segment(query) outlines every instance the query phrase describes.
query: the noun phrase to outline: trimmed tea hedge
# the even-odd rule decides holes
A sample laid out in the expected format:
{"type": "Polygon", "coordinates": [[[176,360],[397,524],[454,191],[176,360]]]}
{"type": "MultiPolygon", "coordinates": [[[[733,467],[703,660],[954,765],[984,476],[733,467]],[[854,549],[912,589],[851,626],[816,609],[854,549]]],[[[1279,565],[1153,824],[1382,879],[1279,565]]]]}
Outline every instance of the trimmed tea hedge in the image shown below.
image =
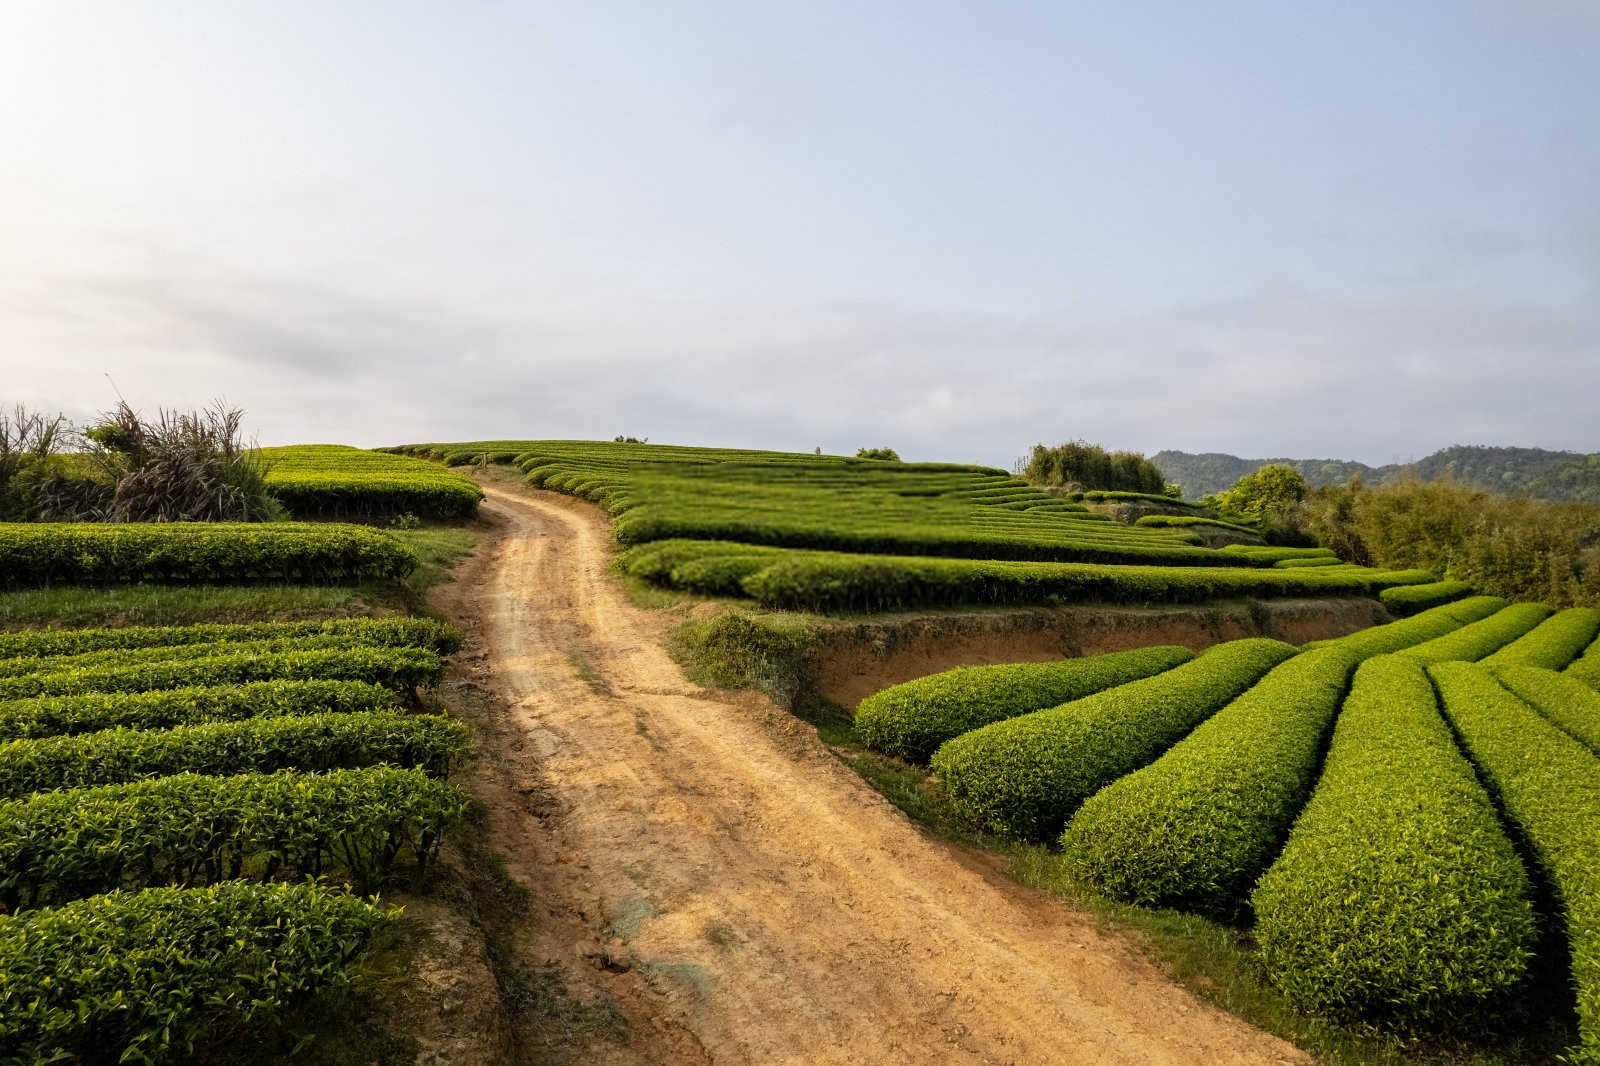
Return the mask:
{"type": "Polygon", "coordinates": [[[1342,648],[1360,659],[1399,651],[1459,630],[1465,624],[1487,618],[1508,606],[1508,601],[1498,597],[1478,596],[1430,609],[1400,621],[1367,628],[1343,637],[1311,642],[1303,647],[1308,650],[1325,647],[1342,648]]]}
{"type": "Polygon", "coordinates": [[[1458,600],[1471,595],[1474,589],[1468,582],[1455,580],[1443,580],[1424,584],[1400,586],[1384,590],[1379,596],[1381,602],[1394,615],[1402,617],[1458,600]]]}
{"type": "Polygon", "coordinates": [[[1571,608],[1556,613],[1524,635],[1480,661],[1486,666],[1521,665],[1557,670],[1563,669],[1582,653],[1600,631],[1600,608],[1571,608]]]}
{"type": "Polygon", "coordinates": [[[0,523],[0,585],[6,587],[147,582],[232,584],[265,583],[346,583],[403,577],[416,568],[417,558],[399,539],[385,531],[363,526],[310,523],[0,523]]]}
{"type": "Polygon", "coordinates": [[[1490,672],[1479,666],[1454,662],[1436,664],[1429,669],[1457,735],[1525,842],[1556,896],[1571,955],[1571,973],[1576,992],[1582,1062],[1600,1061],[1600,761],[1593,752],[1546,720],[1498,684],[1490,672]]]}
{"type": "Polygon", "coordinates": [[[119,1054],[123,1062],[167,1062],[189,1055],[201,1041],[218,1045],[289,1006],[346,984],[345,967],[398,912],[382,911],[348,893],[313,883],[291,885],[232,882],[199,889],[151,889],[136,893],[118,892],[0,919],[0,1060],[10,1063],[101,1062],[119,1054]]]}
{"type": "Polygon", "coordinates": [[[1085,801],[1061,837],[1067,865],[1074,874],[1113,898],[1148,905],[1172,906],[1230,917],[1259,874],[1271,863],[1314,783],[1323,739],[1338,710],[1356,660],[1339,648],[1327,648],[1302,654],[1284,662],[1148,766],[1111,784],[1085,801]]]}
{"type": "Polygon", "coordinates": [[[1498,667],[1494,672],[1503,686],[1596,753],[1600,755],[1600,694],[1570,675],[1535,667],[1515,665],[1498,667]]]}
{"type": "Polygon", "coordinates": [[[1263,961],[1273,982],[1300,1008],[1352,1022],[1376,1022],[1404,1029],[1433,1029],[1482,1019],[1505,1003],[1524,981],[1537,936],[1528,877],[1490,802],[1439,713],[1435,695],[1421,664],[1399,656],[1384,656],[1362,664],[1339,717],[1321,779],[1278,860],[1260,881],[1252,897],[1263,961]]]}
{"type": "Polygon", "coordinates": [[[91,651],[74,655],[52,656],[23,656],[0,660],[0,680],[28,675],[87,671],[109,667],[130,668],[147,664],[172,664],[219,656],[261,655],[393,646],[369,643],[361,633],[336,633],[218,644],[191,644],[91,651]]]}
{"type": "Polygon", "coordinates": [[[297,517],[332,517],[407,514],[454,521],[475,516],[484,493],[472,479],[420,459],[340,445],[298,445],[260,450],[272,464],[267,476],[268,489],[297,517]]]}
{"type": "Polygon", "coordinates": [[[1425,664],[1450,661],[1478,661],[1531,630],[1550,615],[1552,610],[1543,604],[1519,603],[1506,607],[1485,619],[1469,624],[1445,635],[1406,649],[1400,653],[1425,664]]]}
{"type": "Polygon", "coordinates": [[[317,621],[88,628],[0,633],[0,659],[28,656],[76,655],[99,650],[201,644],[237,643],[291,638],[333,636],[358,636],[361,644],[428,647],[447,655],[460,649],[461,634],[451,626],[430,619],[406,617],[377,618],[351,618],[317,621]]]}
{"type": "Polygon", "coordinates": [[[1170,669],[1193,658],[1193,652],[1179,646],[1158,646],[1053,662],[966,667],[931,675],[885,689],[862,700],[855,713],[856,726],[865,746],[918,764],[926,762],[943,742],[987,724],[1054,706],[1170,669]]]}
{"type": "Polygon", "coordinates": [[[130,693],[89,693],[73,696],[48,696],[0,702],[0,741],[92,732],[119,727],[149,729],[221,721],[320,714],[401,710],[399,700],[392,690],[362,682],[310,680],[306,681],[276,681],[167,689],[130,693]]]}
{"type": "Polygon", "coordinates": [[[742,579],[744,592],[769,607],[824,611],[881,611],[925,606],[971,604],[1047,604],[1059,602],[1188,603],[1240,596],[1259,597],[1371,595],[1390,585],[1433,580],[1425,571],[1368,571],[1326,573],[1322,567],[1297,570],[1039,563],[877,556],[814,553],[782,558],[742,579]]]}
{"type": "Polygon", "coordinates": [[[1053,708],[994,723],[946,742],[931,761],[954,810],[972,824],[997,833],[1035,841],[1052,839],[1084,800],[1112,781],[1149,763],[1217,710],[1236,698],[1276,665],[1296,653],[1292,646],[1268,639],[1244,639],[1214,646],[1192,661],[1165,672],[1053,708]]]}
{"type": "Polygon", "coordinates": [[[435,652],[414,648],[356,647],[260,654],[220,654],[205,658],[140,664],[126,667],[105,666],[90,669],[0,678],[0,701],[46,696],[73,695],[94,692],[136,692],[172,688],[276,680],[339,680],[360,681],[407,689],[436,684],[443,672],[443,664],[435,652]]]}
{"type": "Polygon", "coordinates": [[[282,769],[319,771],[386,763],[443,773],[467,751],[467,733],[460,723],[442,716],[376,712],[360,714],[327,714],[178,726],[163,730],[113,729],[92,733],[0,742],[0,797],[17,797],[57,787],[85,787],[186,772],[220,775],[273,772],[282,769]]]}
{"type": "Polygon", "coordinates": [[[1596,640],[1586,651],[1585,654],[1576,660],[1564,670],[1567,675],[1578,679],[1596,690],[1600,690],[1600,640],[1596,640]]]}
{"type": "Polygon", "coordinates": [[[415,770],[376,767],[319,774],[289,772],[218,777],[183,774],[127,784],[39,793],[27,799],[0,804],[0,901],[8,911],[52,905],[106,891],[165,885],[200,885],[249,875],[290,880],[343,870],[363,892],[377,888],[404,855],[425,863],[440,835],[463,819],[468,802],[458,788],[415,770]]]}

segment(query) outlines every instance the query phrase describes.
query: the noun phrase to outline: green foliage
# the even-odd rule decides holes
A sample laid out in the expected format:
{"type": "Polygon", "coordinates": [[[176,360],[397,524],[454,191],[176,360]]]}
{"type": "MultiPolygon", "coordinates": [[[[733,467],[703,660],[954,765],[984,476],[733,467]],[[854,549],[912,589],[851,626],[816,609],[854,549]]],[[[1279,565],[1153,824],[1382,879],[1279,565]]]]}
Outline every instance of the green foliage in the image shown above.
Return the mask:
{"type": "Polygon", "coordinates": [[[87,478],[68,478],[40,489],[41,517],[58,520],[124,523],[167,522],[259,522],[282,518],[282,508],[267,489],[268,462],[242,438],[243,411],[219,401],[204,409],[188,412],[160,409],[154,418],[145,417],[123,402],[83,432],[84,460],[90,472],[87,478]]]}
{"type": "Polygon", "coordinates": [[[1483,1024],[1522,986],[1537,936],[1528,878],[1490,802],[1441,718],[1429,680],[1416,661],[1387,655],[1362,664],[1339,717],[1321,778],[1280,857],[1255,888],[1256,935],[1270,979],[1299,1007],[1350,1022],[1371,1022],[1412,1030],[1483,1024]]]}
{"type": "Polygon", "coordinates": [[[35,494],[40,481],[51,476],[59,465],[55,457],[67,432],[67,423],[64,415],[47,416],[19,404],[9,411],[0,411],[0,521],[18,521],[33,517],[36,512],[35,494]]]}
{"type": "Polygon", "coordinates": [[[1518,665],[1541,667],[1551,670],[1562,670],[1581,654],[1600,632],[1600,608],[1570,608],[1553,615],[1522,636],[1481,660],[1485,666],[1518,665]]]}
{"type": "Polygon", "coordinates": [[[385,763],[444,773],[469,750],[465,727],[444,716],[372,712],[263,718],[180,726],[159,730],[112,729],[91,733],[0,742],[0,796],[14,797],[58,787],[81,787],[129,782],[148,777],[189,772],[209,774],[271,773],[281,769],[320,771],[385,763]]]}
{"type": "Polygon", "coordinates": [[[1029,841],[1053,838],[1082,802],[1105,785],[1149,763],[1206,718],[1245,691],[1273,667],[1295,653],[1293,647],[1274,640],[1248,639],[1217,645],[1186,665],[1056,707],[990,724],[945,743],[931,761],[956,813],[979,828],[1029,841]]]}
{"type": "Polygon", "coordinates": [[[1198,515],[1176,515],[1151,514],[1141,516],[1133,523],[1138,526],[1168,528],[1214,527],[1253,537],[1259,536],[1259,532],[1255,527],[1225,520],[1198,515]]]}
{"type": "Polygon", "coordinates": [[[1176,907],[1230,917],[1259,874],[1268,867],[1312,787],[1324,736],[1339,710],[1355,660],[1342,648],[1326,648],[1301,654],[1281,664],[1151,764],[1113,783],[1088,799],[1073,817],[1061,839],[1070,872],[1115,899],[1148,905],[1176,907]]]}
{"type": "Polygon", "coordinates": [[[1439,606],[1393,623],[1365,628],[1343,637],[1311,642],[1304,646],[1306,650],[1329,646],[1344,648],[1359,660],[1381,654],[1394,653],[1458,630],[1466,624],[1488,618],[1508,606],[1506,601],[1497,597],[1476,596],[1439,606]]]}
{"type": "Polygon", "coordinates": [[[377,890],[405,856],[418,863],[426,861],[443,833],[462,821],[468,799],[455,787],[415,770],[373,767],[319,774],[289,772],[216,777],[187,773],[124,784],[46,792],[0,804],[0,901],[8,911],[54,905],[100,892],[165,885],[203,885],[246,875],[282,880],[344,872],[362,892],[377,890]]]}
{"type": "Polygon", "coordinates": [[[1600,691],[1600,638],[1586,650],[1583,655],[1566,668],[1565,673],[1600,691]]]}
{"type": "Polygon", "coordinates": [[[1469,583],[1456,580],[1443,580],[1420,585],[1400,586],[1384,590],[1379,595],[1380,600],[1391,613],[1401,617],[1470,596],[1474,590],[1469,583]]]}
{"type": "Polygon", "coordinates": [[[864,447],[857,450],[856,458],[860,459],[875,460],[891,462],[901,462],[900,458],[895,450],[887,447],[875,448],[864,447]]]}
{"type": "Polygon", "coordinates": [[[1600,694],[1573,676],[1530,665],[1511,664],[1494,667],[1493,672],[1503,686],[1545,717],[1595,752],[1600,755],[1600,694]]]}
{"type": "Polygon", "coordinates": [[[1480,621],[1473,622],[1437,638],[1405,649],[1401,654],[1424,663],[1452,661],[1478,661],[1531,630],[1551,614],[1551,609],[1541,604],[1513,604],[1480,621]]]}
{"type": "Polygon", "coordinates": [[[1299,531],[1298,510],[1307,493],[1306,480],[1294,469],[1281,465],[1268,465],[1239,479],[1232,488],[1208,498],[1206,502],[1217,509],[1226,518],[1251,525],[1272,543],[1292,544],[1303,538],[1299,531]]]}
{"type": "Polygon", "coordinates": [[[238,586],[137,584],[105,587],[64,586],[6,590],[0,588],[0,628],[52,626],[79,627],[116,625],[165,626],[253,621],[264,618],[297,619],[329,617],[353,610],[364,590],[357,586],[266,585],[238,586]]]}
{"type": "Polygon", "coordinates": [[[1193,658],[1193,652],[1178,646],[1158,646],[1061,661],[961,668],[927,676],[885,689],[862,700],[855,712],[856,729],[865,746],[918,764],[926,762],[943,742],[990,723],[1055,706],[1173,668],[1193,658]]]}
{"type": "Polygon", "coordinates": [[[316,884],[255,884],[232,882],[199,889],[153,889],[135,893],[119,892],[0,919],[0,1061],[22,1063],[170,1062],[187,1056],[203,1041],[221,1046],[230,1037],[273,1019],[288,1007],[347,983],[345,967],[398,912],[378,910],[355,896],[316,884]]]}
{"type": "Polygon", "coordinates": [[[1372,595],[1390,585],[1433,580],[1431,573],[1411,572],[1292,570],[1202,567],[1106,566],[1091,564],[1017,562],[812,553],[792,553],[741,578],[741,590],[766,606],[819,611],[874,611],[961,604],[1000,605],[1095,601],[1121,603],[1191,603],[1238,596],[1254,597],[1372,595]]]}
{"type": "Polygon", "coordinates": [[[460,650],[461,634],[452,626],[427,618],[396,617],[327,619],[292,622],[263,622],[232,624],[200,624],[184,626],[139,626],[84,628],[0,633],[0,660],[23,656],[65,656],[101,650],[232,643],[329,636],[349,636],[355,644],[427,647],[446,655],[460,650]]]}
{"type": "Polygon", "coordinates": [[[303,445],[262,449],[260,453],[271,465],[266,485],[295,517],[408,516],[458,521],[474,516],[483,497],[482,489],[468,477],[416,458],[338,445],[303,445]]]}
{"type": "Polygon", "coordinates": [[[67,584],[113,584],[145,581],[179,583],[248,583],[265,582],[336,583],[402,577],[416,566],[415,556],[390,534],[377,529],[345,525],[285,523],[172,523],[132,524],[48,523],[0,524],[0,582],[9,587],[67,584]]]}
{"type": "Polygon", "coordinates": [[[1522,601],[1541,601],[1557,606],[1600,606],[1600,505],[1549,502],[1487,494],[1450,483],[1407,480],[1370,489],[1358,484],[1320,490],[1310,496],[1301,512],[1304,523],[1320,542],[1335,547],[1343,558],[1356,563],[1429,569],[1447,578],[1464,581],[1480,591],[1522,601]]]}
{"type": "Polygon", "coordinates": [[[354,647],[261,653],[219,654],[202,658],[94,668],[0,678],[0,701],[46,696],[61,696],[97,692],[141,692],[159,689],[279,680],[329,680],[362,681],[405,690],[434,685],[442,675],[443,665],[435,652],[417,648],[354,647]]]}
{"type": "Polygon", "coordinates": [[[142,692],[97,692],[71,696],[34,697],[0,702],[0,739],[19,739],[92,732],[112,728],[150,729],[242,719],[401,710],[395,692],[375,685],[350,681],[305,680],[174,688],[142,692]]]}
{"type": "Polygon", "coordinates": [[[1018,472],[1032,484],[1075,487],[1081,490],[1119,490],[1158,495],[1163,495],[1167,482],[1161,470],[1139,453],[1125,451],[1109,452],[1101,446],[1075,441],[1053,447],[1036,444],[1027,458],[1018,461],[1018,472]]]}
{"type": "Polygon", "coordinates": [[[1500,686],[1486,668],[1465,663],[1440,663],[1428,668],[1454,729],[1555,894],[1571,955],[1571,974],[1576,993],[1581,1049],[1572,1061],[1600,1062],[1600,758],[1500,686]]]}

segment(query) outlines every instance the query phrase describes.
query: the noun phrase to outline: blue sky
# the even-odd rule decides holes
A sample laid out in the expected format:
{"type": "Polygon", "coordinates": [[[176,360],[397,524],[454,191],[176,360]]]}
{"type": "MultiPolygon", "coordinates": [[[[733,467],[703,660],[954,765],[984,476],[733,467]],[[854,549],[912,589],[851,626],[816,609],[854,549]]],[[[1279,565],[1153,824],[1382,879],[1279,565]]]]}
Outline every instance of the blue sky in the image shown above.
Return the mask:
{"type": "Polygon", "coordinates": [[[1461,0],[1455,3],[781,4],[76,3],[11,0],[0,17],[0,397],[87,414],[113,400],[107,373],[135,404],[195,404],[219,394],[247,407],[263,441],[647,436],[654,440],[840,450],[889,443],[908,456],[1008,463],[1035,440],[1394,461],[1460,442],[1600,449],[1600,2],[1461,0]]]}

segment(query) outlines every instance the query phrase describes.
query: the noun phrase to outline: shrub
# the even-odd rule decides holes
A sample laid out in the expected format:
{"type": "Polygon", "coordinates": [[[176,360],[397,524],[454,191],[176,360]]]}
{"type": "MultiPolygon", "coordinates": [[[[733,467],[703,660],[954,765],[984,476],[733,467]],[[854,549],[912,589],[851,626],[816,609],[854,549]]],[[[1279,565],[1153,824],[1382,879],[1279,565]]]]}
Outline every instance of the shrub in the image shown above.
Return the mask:
{"type": "Polygon", "coordinates": [[[1069,870],[1111,897],[1141,904],[1179,907],[1230,917],[1258,875],[1270,864],[1314,783],[1324,735],[1337,714],[1355,659],[1339,648],[1323,648],[1283,662],[1150,765],[1116,781],[1088,799],[1070,822],[1061,840],[1069,870]]]}
{"type": "Polygon", "coordinates": [[[362,892],[376,889],[405,855],[423,864],[442,833],[462,820],[468,804],[460,789],[415,770],[376,767],[317,774],[289,772],[218,777],[184,774],[125,784],[47,792],[0,804],[0,900],[8,910],[49,906],[101,892],[164,885],[199,885],[235,878],[248,870],[270,880],[346,872],[362,892]]]}
{"type": "Polygon", "coordinates": [[[1451,723],[1508,817],[1514,823],[1556,897],[1571,954],[1571,974],[1576,993],[1582,1061],[1600,1061],[1600,758],[1498,685],[1489,670],[1470,664],[1441,662],[1429,668],[1451,723]]]}
{"type": "Polygon", "coordinates": [[[1405,649],[1401,654],[1425,663],[1452,661],[1474,661],[1481,659],[1532,629],[1551,614],[1551,609],[1541,604],[1513,604],[1480,621],[1473,622],[1443,636],[1405,649]]]}
{"type": "Polygon", "coordinates": [[[247,583],[345,583],[403,577],[417,566],[415,554],[386,531],[360,526],[300,523],[239,524],[174,522],[142,524],[43,523],[0,524],[0,583],[10,587],[68,584],[117,584],[143,582],[237,584],[247,583]]]}
{"type": "Polygon", "coordinates": [[[943,742],[987,724],[1050,707],[1171,669],[1194,657],[1188,649],[1175,646],[1159,646],[1052,662],[966,667],[924,677],[885,689],[862,700],[855,713],[856,727],[865,746],[918,764],[926,762],[943,742]]]}
{"type": "Polygon", "coordinates": [[[1166,481],[1160,470],[1141,454],[1127,451],[1111,452],[1100,446],[1077,441],[1051,447],[1036,443],[1029,455],[1016,463],[1017,473],[1034,484],[1057,486],[1079,486],[1084,489],[1120,490],[1159,495],[1164,492],[1166,481]]]}
{"type": "Polygon", "coordinates": [[[856,458],[861,459],[894,462],[901,462],[900,457],[894,449],[886,447],[876,448],[863,447],[857,450],[856,458]]]}
{"type": "Polygon", "coordinates": [[[1382,591],[1379,598],[1383,605],[1395,615],[1401,617],[1470,596],[1473,591],[1472,586],[1465,581],[1445,580],[1425,584],[1393,587],[1382,591]]]}
{"type": "Polygon", "coordinates": [[[1358,660],[1381,654],[1394,653],[1458,630],[1465,624],[1487,618],[1508,606],[1506,601],[1497,597],[1473,597],[1430,609],[1397,622],[1367,628],[1343,637],[1308,643],[1304,648],[1339,647],[1353,654],[1358,660]]]}
{"type": "Polygon", "coordinates": [[[362,644],[429,647],[445,655],[459,650],[462,636],[454,627],[426,618],[387,617],[234,624],[203,624],[183,626],[145,626],[66,629],[0,633],[0,659],[29,655],[38,656],[73,655],[107,649],[225,643],[334,635],[358,635],[362,644]]]}
{"type": "Polygon", "coordinates": [[[126,667],[104,666],[87,669],[0,678],[0,701],[46,696],[63,696],[99,692],[141,692],[161,689],[280,680],[337,680],[366,682],[410,690],[438,683],[444,667],[437,655],[423,648],[355,647],[267,653],[220,654],[204,658],[140,664],[126,667]]]}
{"type": "Polygon", "coordinates": [[[1291,646],[1273,640],[1247,639],[1217,645],[1190,662],[1163,673],[1052,708],[991,724],[944,743],[931,760],[955,812],[982,829],[1029,840],[1052,839],[1083,800],[1112,781],[1145,765],[1295,652],[1291,646]]]}
{"type": "Polygon", "coordinates": [[[1600,608],[1570,608],[1553,615],[1522,636],[1481,660],[1486,667],[1517,664],[1559,670],[1567,666],[1582,653],[1600,631],[1600,608]]]}
{"type": "Polygon", "coordinates": [[[1281,855],[1253,892],[1257,937],[1269,977],[1296,1006],[1343,1020],[1425,1030],[1478,1020],[1503,1005],[1525,978],[1537,935],[1528,877],[1491,804],[1444,722],[1421,664],[1395,655],[1372,659],[1360,666],[1336,727],[1322,774],[1281,855]]]}
{"type": "Polygon", "coordinates": [[[1552,670],[1522,665],[1505,665],[1494,668],[1493,672],[1504,687],[1566,732],[1600,755],[1600,694],[1575,678],[1552,670]]]}
{"type": "Polygon", "coordinates": [[[178,688],[131,693],[89,693],[72,696],[37,697],[0,702],[0,739],[21,739],[89,732],[115,728],[152,729],[219,721],[321,714],[400,710],[399,700],[391,690],[362,682],[312,680],[308,681],[277,681],[178,688]]]}
{"type": "Polygon", "coordinates": [[[24,1063],[112,1061],[161,1062],[187,1057],[202,1040],[219,1045],[251,1026],[269,1021],[285,1007],[346,984],[345,967],[398,912],[384,912],[345,892],[315,884],[255,884],[231,882],[200,889],[152,889],[136,893],[118,892],[0,919],[0,1061],[24,1063]]]}
{"type": "Polygon", "coordinates": [[[0,797],[16,797],[57,787],[81,787],[129,782],[143,778],[188,772],[218,775],[274,772],[281,769],[319,771],[386,763],[443,773],[468,750],[465,728],[444,716],[376,713],[332,714],[257,719],[179,726],[161,730],[110,729],[93,733],[0,742],[0,797]]]}
{"type": "Polygon", "coordinates": [[[1598,640],[1587,649],[1585,653],[1566,668],[1564,672],[1596,689],[1600,691],[1600,640],[1598,640]]]}
{"type": "Polygon", "coordinates": [[[45,517],[120,523],[213,522],[258,522],[282,518],[282,508],[267,489],[268,462],[242,436],[243,411],[218,402],[206,409],[189,412],[160,409],[153,420],[137,413],[125,401],[83,432],[84,460],[94,475],[56,498],[43,497],[45,517]]]}

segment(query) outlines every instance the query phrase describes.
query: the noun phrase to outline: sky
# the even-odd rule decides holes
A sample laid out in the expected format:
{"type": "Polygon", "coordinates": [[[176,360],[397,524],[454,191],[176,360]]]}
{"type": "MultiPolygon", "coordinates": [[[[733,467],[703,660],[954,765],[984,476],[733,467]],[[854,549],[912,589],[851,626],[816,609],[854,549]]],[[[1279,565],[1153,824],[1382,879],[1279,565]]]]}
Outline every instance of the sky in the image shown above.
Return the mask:
{"type": "Polygon", "coordinates": [[[235,402],[262,443],[645,437],[653,441],[847,452],[887,444],[908,458],[1009,464],[1033,443],[1084,439],[1119,448],[1404,461],[1459,442],[1600,451],[1600,0],[1051,4],[808,2],[361,3],[9,0],[0,5],[0,398],[88,418],[123,395],[138,408],[235,402]]]}

